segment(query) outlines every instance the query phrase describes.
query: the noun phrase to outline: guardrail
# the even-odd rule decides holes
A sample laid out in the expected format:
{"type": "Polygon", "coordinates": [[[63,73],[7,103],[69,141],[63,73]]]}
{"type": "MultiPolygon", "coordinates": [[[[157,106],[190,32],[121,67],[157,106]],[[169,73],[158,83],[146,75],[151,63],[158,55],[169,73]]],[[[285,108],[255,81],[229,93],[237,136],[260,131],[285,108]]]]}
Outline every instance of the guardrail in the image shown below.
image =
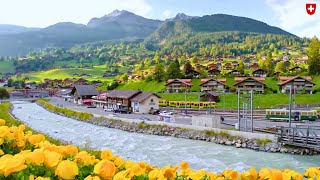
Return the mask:
{"type": "Polygon", "coordinates": [[[296,125],[298,126],[296,127],[290,127],[292,128],[286,127],[279,127],[277,134],[280,142],[285,143],[283,144],[298,146],[302,147],[315,149],[320,150],[320,126],[296,125]]]}

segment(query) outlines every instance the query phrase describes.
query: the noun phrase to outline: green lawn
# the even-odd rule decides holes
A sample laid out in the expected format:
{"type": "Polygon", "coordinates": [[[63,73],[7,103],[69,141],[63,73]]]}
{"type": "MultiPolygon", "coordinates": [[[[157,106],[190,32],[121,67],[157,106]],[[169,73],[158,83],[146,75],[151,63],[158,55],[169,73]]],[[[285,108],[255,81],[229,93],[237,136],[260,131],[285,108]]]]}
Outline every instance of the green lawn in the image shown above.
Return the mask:
{"type": "Polygon", "coordinates": [[[13,62],[9,61],[0,61],[0,71],[2,74],[9,73],[13,73],[15,72],[15,68],[13,64],[13,62]]]}
{"type": "MultiPolygon", "coordinates": [[[[289,102],[289,95],[287,94],[254,94],[253,100],[254,108],[258,108],[258,106],[261,108],[269,108],[272,107],[270,106],[277,107],[281,105],[287,105],[289,102]]],[[[237,94],[220,94],[220,102],[217,103],[217,108],[224,108],[222,107],[231,108],[237,108],[237,94]]],[[[302,94],[304,95],[298,94],[296,96],[296,104],[319,104],[320,102],[320,93],[319,93],[311,95],[309,94],[302,94]]],[[[184,101],[185,99],[184,93],[167,93],[163,94],[159,94],[162,98],[163,99],[171,101],[184,101]]],[[[191,93],[186,96],[187,101],[198,101],[198,93],[191,93]]],[[[241,97],[249,96],[248,94],[246,95],[242,94],[241,97]]]]}
{"type": "Polygon", "coordinates": [[[92,69],[75,68],[61,69],[56,69],[44,71],[30,73],[25,75],[29,77],[30,81],[43,81],[43,79],[47,78],[56,79],[75,78],[79,78],[82,76],[78,76],[74,74],[83,74],[83,73],[91,75],[92,76],[87,77],[87,76],[82,77],[88,80],[110,80],[110,78],[102,78],[102,76],[105,71],[101,66],[97,66],[92,69]]]}
{"type": "Polygon", "coordinates": [[[148,92],[152,92],[156,93],[162,91],[164,88],[165,82],[149,81],[151,82],[141,81],[129,81],[128,83],[120,85],[117,89],[122,90],[135,90],[140,89],[141,91],[148,92]]]}
{"type": "Polygon", "coordinates": [[[277,84],[279,81],[273,77],[266,77],[265,79],[265,83],[267,86],[267,87],[278,91],[277,92],[279,91],[279,86],[277,84]]]}

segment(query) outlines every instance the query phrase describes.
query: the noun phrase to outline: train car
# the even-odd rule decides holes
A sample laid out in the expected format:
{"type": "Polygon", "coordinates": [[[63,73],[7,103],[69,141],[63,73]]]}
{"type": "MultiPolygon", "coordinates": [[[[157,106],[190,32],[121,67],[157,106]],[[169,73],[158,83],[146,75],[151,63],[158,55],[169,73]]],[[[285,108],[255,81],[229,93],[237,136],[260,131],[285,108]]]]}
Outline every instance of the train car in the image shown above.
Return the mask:
{"type": "Polygon", "coordinates": [[[185,108],[201,108],[199,109],[206,108],[215,108],[216,104],[215,102],[195,102],[189,101],[191,102],[177,101],[172,101],[160,100],[159,102],[159,106],[164,107],[168,107],[185,108]]]}
{"type": "MultiPolygon", "coordinates": [[[[315,110],[292,110],[291,116],[291,120],[298,121],[304,120],[315,121],[317,118],[317,111],[315,110]]],[[[266,109],[266,118],[272,120],[288,120],[289,118],[289,110],[287,109],[266,109]]]]}

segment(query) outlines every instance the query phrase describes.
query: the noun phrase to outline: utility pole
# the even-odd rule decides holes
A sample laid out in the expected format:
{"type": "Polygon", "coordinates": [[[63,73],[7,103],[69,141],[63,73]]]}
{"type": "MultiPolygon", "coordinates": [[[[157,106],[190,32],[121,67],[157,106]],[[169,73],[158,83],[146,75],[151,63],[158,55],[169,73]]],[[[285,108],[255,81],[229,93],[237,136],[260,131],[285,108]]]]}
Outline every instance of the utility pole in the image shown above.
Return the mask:
{"type": "Polygon", "coordinates": [[[240,90],[238,90],[238,104],[237,102],[238,108],[238,122],[239,132],[240,130],[240,117],[241,119],[240,114],[240,90]]]}
{"type": "Polygon", "coordinates": [[[225,112],[225,90],[223,90],[223,96],[224,98],[223,103],[224,105],[223,112],[225,112]]]}
{"type": "Polygon", "coordinates": [[[186,113],[186,89],[185,91],[185,115],[186,113]]]}
{"type": "Polygon", "coordinates": [[[292,108],[291,110],[292,104],[292,85],[290,88],[289,103],[289,128],[291,128],[291,114],[292,108]]]}
{"type": "Polygon", "coordinates": [[[253,90],[251,90],[251,99],[250,97],[251,100],[250,105],[251,111],[251,115],[250,119],[251,121],[251,131],[252,133],[254,129],[253,128],[253,90]]]}

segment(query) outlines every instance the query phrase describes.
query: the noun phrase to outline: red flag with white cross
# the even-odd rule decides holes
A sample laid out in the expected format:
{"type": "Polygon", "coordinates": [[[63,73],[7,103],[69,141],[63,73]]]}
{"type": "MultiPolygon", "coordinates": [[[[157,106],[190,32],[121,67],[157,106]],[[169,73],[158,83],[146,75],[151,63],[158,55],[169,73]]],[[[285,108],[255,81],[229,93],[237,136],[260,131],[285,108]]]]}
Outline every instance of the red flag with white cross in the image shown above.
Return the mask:
{"type": "Polygon", "coordinates": [[[306,6],[306,10],[309,15],[313,15],[316,11],[316,4],[314,3],[307,3],[306,6]]]}

